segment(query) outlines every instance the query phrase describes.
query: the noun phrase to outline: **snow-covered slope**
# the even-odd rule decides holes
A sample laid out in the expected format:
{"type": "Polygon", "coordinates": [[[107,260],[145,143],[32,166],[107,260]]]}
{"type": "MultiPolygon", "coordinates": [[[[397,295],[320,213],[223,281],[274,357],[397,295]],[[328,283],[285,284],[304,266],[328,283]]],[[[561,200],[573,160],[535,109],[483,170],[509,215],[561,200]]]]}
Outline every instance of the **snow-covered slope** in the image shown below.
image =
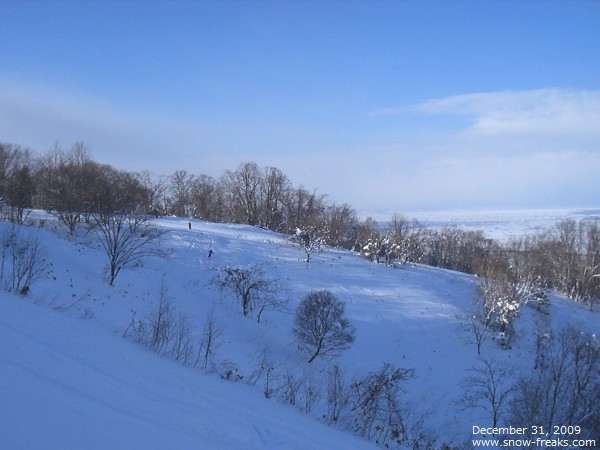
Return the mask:
{"type": "MultiPolygon", "coordinates": [[[[336,363],[348,381],[379,369],[383,363],[415,370],[415,377],[407,383],[404,400],[409,406],[408,423],[419,423],[440,441],[460,445],[469,439],[472,425],[490,426],[489,419],[482,410],[460,410],[456,404],[465,370],[479,364],[475,348],[460,327],[475,297],[476,279],[463,274],[421,266],[393,268],[373,264],[349,252],[328,249],[314,256],[307,265],[302,251],[283,236],[249,226],[196,222],[168,217],[155,222],[165,230],[159,245],[169,256],[146,258],[141,266],[121,272],[112,288],[104,282],[104,255],[89,233],[68,238],[46,218],[45,229],[31,227],[24,232],[37,234],[42,240],[46,259],[51,263],[49,275],[32,286],[27,298],[0,293],[0,447],[14,449],[61,448],[101,449],[289,448],[371,448],[372,444],[321,422],[326,410],[325,392],[309,414],[304,414],[302,405],[283,405],[275,394],[270,400],[264,398],[262,380],[247,384],[265,357],[272,364],[275,384],[282,384],[285,375],[308,379],[325,389],[328,370],[336,363]],[[242,380],[238,382],[224,381],[219,376],[163,358],[122,336],[133,316],[143,320],[156,308],[163,287],[166,296],[189,321],[198,336],[211,313],[222,333],[216,355],[217,365],[233,368],[242,380]],[[291,333],[294,309],[302,297],[313,289],[328,289],[346,303],[346,314],[356,328],[356,341],[351,348],[335,359],[318,359],[310,365],[300,353],[291,333]],[[265,311],[260,322],[242,315],[240,305],[210,282],[223,266],[247,266],[260,263],[268,275],[280,280],[280,297],[288,300],[287,311],[265,311]],[[214,249],[214,255],[208,259],[208,249],[214,249]]],[[[533,365],[534,337],[527,307],[517,325],[518,336],[512,351],[502,350],[491,340],[484,343],[483,356],[526,370],[533,365]]],[[[552,327],[573,320],[592,332],[600,332],[598,315],[554,296],[551,303],[552,327]]]]}
{"type": "Polygon", "coordinates": [[[372,448],[368,443],[316,422],[311,418],[284,406],[262,398],[260,392],[242,383],[229,383],[158,357],[104,329],[92,320],[79,320],[58,312],[34,306],[21,299],[2,295],[0,302],[0,411],[0,448],[7,449],[244,449],[284,448],[295,449],[372,448]]]}

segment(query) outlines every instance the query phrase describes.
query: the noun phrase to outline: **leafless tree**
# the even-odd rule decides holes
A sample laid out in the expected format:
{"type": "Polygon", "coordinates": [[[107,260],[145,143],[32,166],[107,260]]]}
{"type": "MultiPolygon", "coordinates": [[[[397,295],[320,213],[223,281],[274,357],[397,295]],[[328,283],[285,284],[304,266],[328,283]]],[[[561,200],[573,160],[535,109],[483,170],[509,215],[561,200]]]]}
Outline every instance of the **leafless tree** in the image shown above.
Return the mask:
{"type": "Polygon", "coordinates": [[[379,263],[383,261],[385,264],[392,265],[398,263],[403,264],[408,262],[417,263],[421,261],[425,252],[425,238],[424,227],[416,220],[411,221],[399,214],[394,214],[386,227],[380,228],[370,218],[361,225],[358,230],[360,245],[354,248],[362,253],[361,254],[370,260],[379,263]]]}
{"type": "Polygon", "coordinates": [[[249,316],[253,311],[257,311],[257,321],[260,322],[263,312],[267,309],[281,310],[285,308],[286,300],[279,297],[280,293],[280,288],[279,281],[275,278],[267,276],[262,265],[258,264],[254,264],[247,267],[232,267],[228,266],[221,269],[219,273],[213,278],[212,282],[222,290],[227,290],[234,294],[241,304],[244,316],[249,316]]]}
{"type": "Polygon", "coordinates": [[[1,228],[0,243],[0,282],[6,291],[17,293],[24,295],[28,293],[32,283],[36,280],[41,278],[45,275],[49,265],[45,259],[42,244],[38,235],[23,236],[21,225],[0,223],[1,228]]]}
{"type": "Polygon", "coordinates": [[[329,374],[327,390],[327,410],[326,419],[328,423],[337,423],[340,419],[349,405],[350,399],[350,395],[348,387],[345,385],[342,373],[339,367],[336,365],[330,370],[329,374]]]}
{"type": "Polygon", "coordinates": [[[117,276],[123,268],[130,266],[141,261],[144,257],[152,255],[162,256],[163,252],[154,244],[163,232],[151,222],[149,217],[143,213],[127,212],[116,212],[109,214],[94,214],[91,225],[90,231],[96,236],[108,259],[107,282],[112,286],[117,276]]]}
{"type": "Polygon", "coordinates": [[[510,249],[511,261],[511,266],[518,270],[517,275],[520,280],[524,279],[529,280],[535,279],[540,280],[542,287],[554,288],[575,300],[586,302],[592,310],[600,299],[600,226],[598,221],[584,220],[578,222],[569,219],[560,221],[548,230],[539,233],[530,238],[518,240],[518,246],[512,245],[510,249]]]}
{"type": "Polygon", "coordinates": [[[220,222],[228,220],[225,214],[225,202],[223,198],[222,186],[216,180],[209,176],[205,175],[199,175],[193,179],[191,189],[191,200],[193,207],[193,215],[195,218],[202,219],[214,222],[220,222]]]}
{"type": "Polygon", "coordinates": [[[187,315],[180,311],[175,320],[172,335],[172,341],[169,350],[169,356],[176,361],[180,361],[185,365],[189,364],[194,353],[194,345],[192,337],[192,328],[187,315]]]}
{"type": "Polygon", "coordinates": [[[304,399],[303,410],[306,414],[310,414],[318,403],[321,397],[321,392],[319,383],[312,371],[305,371],[303,379],[303,395],[304,399]]]}
{"type": "Polygon", "coordinates": [[[309,355],[309,363],[319,356],[334,355],[350,347],[354,340],[355,329],[344,315],[344,303],[338,299],[328,290],[312,291],[301,300],[296,312],[293,333],[297,340],[301,350],[309,355]]]}
{"type": "Polygon", "coordinates": [[[576,327],[567,326],[554,335],[549,336],[549,341],[545,347],[544,356],[531,374],[520,378],[514,400],[511,404],[511,419],[516,423],[534,423],[545,428],[549,433],[553,433],[553,427],[567,424],[581,427],[580,438],[600,439],[600,356],[600,343],[597,336],[586,333],[576,327]]]}
{"type": "Polygon", "coordinates": [[[516,388],[514,384],[514,371],[499,363],[484,359],[481,359],[483,367],[475,367],[468,370],[471,374],[463,380],[461,384],[464,390],[462,396],[459,400],[458,404],[464,408],[478,408],[482,409],[490,414],[491,423],[494,428],[497,426],[516,388]]]}
{"type": "Polygon", "coordinates": [[[489,330],[485,327],[484,323],[484,319],[480,317],[476,314],[470,314],[465,318],[465,322],[460,326],[466,332],[467,336],[467,342],[472,343],[476,345],[477,353],[478,356],[481,355],[481,351],[483,344],[489,336],[489,330]]]}
{"type": "Polygon", "coordinates": [[[250,162],[242,163],[234,172],[226,171],[221,179],[228,197],[228,203],[230,210],[231,217],[234,222],[245,223],[252,225],[259,225],[259,198],[262,179],[261,171],[256,163],[250,162]]]}
{"type": "Polygon", "coordinates": [[[302,378],[295,377],[293,373],[288,370],[283,377],[284,381],[280,391],[281,398],[283,402],[292,405],[296,405],[298,401],[300,391],[304,381],[302,378]]]}
{"type": "Polygon", "coordinates": [[[584,225],[585,241],[585,258],[581,272],[580,280],[578,284],[579,296],[588,302],[591,310],[593,310],[595,305],[600,304],[600,222],[596,220],[588,223],[584,225]]]}
{"type": "Polygon", "coordinates": [[[217,325],[216,320],[212,312],[207,315],[198,351],[198,356],[195,365],[200,364],[201,368],[205,370],[209,368],[213,369],[215,365],[216,350],[218,349],[223,332],[222,328],[217,325]]]}
{"type": "Polygon", "coordinates": [[[356,225],[355,236],[355,241],[351,249],[355,251],[360,252],[363,256],[372,261],[375,259],[376,252],[374,250],[373,243],[378,241],[380,233],[379,224],[371,217],[367,217],[365,220],[361,221],[356,225]]]}
{"type": "Polygon", "coordinates": [[[457,227],[445,227],[440,230],[431,230],[426,233],[426,240],[427,250],[424,259],[425,263],[431,265],[473,274],[481,275],[485,269],[487,261],[493,261],[495,265],[502,257],[502,247],[492,239],[486,238],[482,231],[463,230],[457,227]]]}
{"type": "Polygon", "coordinates": [[[326,243],[334,247],[350,247],[354,241],[354,235],[355,227],[358,221],[355,212],[350,205],[346,204],[337,205],[333,204],[328,206],[325,211],[323,227],[325,231],[324,235],[326,243]]]}
{"type": "Polygon", "coordinates": [[[519,316],[520,308],[522,303],[515,289],[515,286],[506,280],[502,279],[496,279],[484,278],[481,282],[479,289],[483,311],[482,317],[484,325],[490,329],[504,334],[510,343],[513,332],[513,323],[515,318],[519,316]]]}
{"type": "Polygon", "coordinates": [[[148,213],[152,213],[156,216],[166,213],[166,198],[168,187],[168,179],[164,176],[155,175],[147,170],[141,172],[136,174],[137,179],[146,192],[147,196],[148,213]]]}
{"type": "Polygon", "coordinates": [[[323,230],[319,227],[309,227],[302,230],[298,228],[295,233],[290,239],[293,243],[298,244],[306,256],[305,262],[310,263],[312,255],[321,251],[325,245],[326,239],[323,230]]]}
{"type": "Polygon", "coordinates": [[[168,297],[168,290],[164,282],[161,282],[157,304],[154,309],[150,314],[147,323],[141,327],[142,332],[138,337],[139,341],[146,345],[151,350],[161,355],[167,354],[174,332],[176,319],[170,299],[168,297]]]}
{"type": "Polygon", "coordinates": [[[406,438],[406,427],[400,395],[403,391],[403,383],[413,377],[414,373],[412,369],[397,368],[386,362],[378,371],[370,374],[351,384],[351,410],[354,422],[353,428],[359,435],[375,441],[380,445],[387,447],[390,443],[400,445],[406,438]]]}
{"type": "Polygon", "coordinates": [[[310,192],[303,187],[299,187],[290,191],[284,201],[285,205],[287,225],[285,231],[289,233],[294,233],[297,228],[303,230],[318,227],[322,228],[325,211],[326,207],[325,196],[314,192],[310,192]]]}
{"type": "Polygon", "coordinates": [[[37,160],[35,179],[37,185],[36,204],[55,215],[68,227],[69,233],[74,233],[77,223],[84,222],[89,223],[93,214],[107,214],[114,211],[131,210],[136,207],[148,208],[148,191],[138,176],[125,171],[117,170],[110,166],[93,162],[89,147],[82,142],[75,142],[69,151],[64,151],[58,143],[46,154],[37,160]]]}
{"type": "Polygon", "coordinates": [[[23,223],[25,209],[33,207],[33,199],[36,189],[35,183],[32,171],[32,159],[31,152],[16,145],[0,143],[0,208],[6,206],[8,210],[7,215],[9,219],[18,223],[23,223]]]}
{"type": "Polygon", "coordinates": [[[38,170],[38,183],[41,190],[40,194],[42,203],[47,210],[58,217],[68,228],[70,234],[74,233],[77,223],[81,221],[81,216],[90,202],[89,196],[93,191],[89,190],[90,180],[86,175],[86,168],[92,161],[89,149],[83,142],[75,142],[69,152],[64,151],[58,142],[40,161],[40,166],[38,170]]]}
{"type": "Polygon", "coordinates": [[[261,352],[259,360],[256,368],[248,378],[247,383],[254,386],[260,381],[262,380],[263,384],[263,393],[266,398],[270,398],[279,388],[278,384],[279,376],[277,373],[275,365],[266,349],[261,352]]]}
{"type": "Polygon", "coordinates": [[[563,292],[567,293],[570,297],[574,298],[576,294],[576,290],[579,260],[580,256],[583,252],[583,241],[582,230],[575,220],[567,219],[555,224],[554,229],[550,232],[553,238],[554,250],[553,254],[549,262],[553,264],[554,278],[558,284],[558,288],[563,292]]]}
{"type": "Polygon", "coordinates": [[[260,187],[260,196],[259,221],[260,225],[270,230],[281,231],[283,226],[285,209],[284,206],[284,201],[291,188],[291,184],[285,174],[280,170],[274,167],[267,167],[263,169],[262,180],[260,187]]]}
{"type": "Polygon", "coordinates": [[[148,315],[146,320],[136,320],[136,312],[132,309],[132,320],[124,332],[123,337],[131,336],[135,342],[140,343],[161,356],[166,356],[185,365],[191,365],[193,356],[196,352],[192,336],[192,327],[186,315],[180,311],[177,315],[168,294],[168,290],[163,280],[158,291],[158,296],[155,307],[148,315]]]}
{"type": "Polygon", "coordinates": [[[171,203],[170,206],[170,213],[180,217],[189,217],[193,216],[192,188],[194,177],[193,175],[184,170],[176,170],[169,178],[169,186],[171,203]]]}

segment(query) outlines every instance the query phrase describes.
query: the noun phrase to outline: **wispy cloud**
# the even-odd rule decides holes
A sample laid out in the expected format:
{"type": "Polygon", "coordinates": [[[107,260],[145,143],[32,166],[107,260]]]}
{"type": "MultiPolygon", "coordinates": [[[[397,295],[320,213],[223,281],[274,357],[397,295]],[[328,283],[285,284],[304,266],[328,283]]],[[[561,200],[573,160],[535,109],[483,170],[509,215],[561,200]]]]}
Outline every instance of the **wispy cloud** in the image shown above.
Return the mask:
{"type": "Polygon", "coordinates": [[[468,125],[461,131],[492,134],[515,133],[549,133],[553,134],[566,133],[584,133],[600,135],[600,128],[598,122],[600,115],[600,91],[580,90],[553,88],[530,90],[512,90],[492,92],[474,93],[427,100],[418,104],[395,107],[379,107],[370,112],[370,117],[387,116],[458,116],[467,118],[468,125]]]}
{"type": "Polygon", "coordinates": [[[599,184],[596,171],[600,164],[600,91],[549,88],[532,90],[474,93],[427,100],[418,104],[391,108],[381,108],[372,112],[372,116],[384,116],[388,125],[390,116],[397,116],[401,131],[394,145],[380,149],[379,156],[387,158],[388,164],[384,167],[395,168],[396,180],[389,176],[397,192],[410,192],[409,197],[416,207],[464,206],[468,205],[513,207],[576,204],[590,204],[594,202],[599,184]],[[415,132],[403,124],[407,121],[418,125],[415,132]]]}
{"type": "Polygon", "coordinates": [[[485,93],[476,93],[429,100],[414,106],[413,111],[418,114],[437,115],[454,115],[467,116],[473,119],[467,131],[490,134],[515,133],[547,133],[551,134],[568,133],[586,133],[600,135],[598,123],[600,116],[600,91],[570,90],[553,88],[524,91],[505,91],[485,93]]]}

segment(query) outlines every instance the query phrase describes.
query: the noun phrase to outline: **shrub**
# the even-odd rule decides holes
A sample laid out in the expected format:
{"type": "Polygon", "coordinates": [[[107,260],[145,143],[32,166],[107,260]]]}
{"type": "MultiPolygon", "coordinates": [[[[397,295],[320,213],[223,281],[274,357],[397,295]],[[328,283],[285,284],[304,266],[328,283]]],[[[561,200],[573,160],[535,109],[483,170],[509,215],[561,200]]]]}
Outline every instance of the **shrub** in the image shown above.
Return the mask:
{"type": "Polygon", "coordinates": [[[319,356],[334,355],[350,347],[355,338],[355,329],[344,315],[344,303],[338,299],[330,292],[326,290],[312,292],[302,299],[296,311],[293,333],[297,339],[301,350],[309,354],[309,363],[319,356]]]}

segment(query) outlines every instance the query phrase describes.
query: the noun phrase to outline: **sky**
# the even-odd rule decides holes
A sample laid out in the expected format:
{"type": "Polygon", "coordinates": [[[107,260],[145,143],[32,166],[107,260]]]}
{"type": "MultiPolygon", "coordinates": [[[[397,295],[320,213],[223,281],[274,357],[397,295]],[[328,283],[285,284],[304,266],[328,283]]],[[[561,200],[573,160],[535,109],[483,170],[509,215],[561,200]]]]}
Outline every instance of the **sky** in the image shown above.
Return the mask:
{"type": "Polygon", "coordinates": [[[329,196],[332,202],[351,204],[357,211],[400,212],[411,210],[576,207],[600,207],[600,1],[390,1],[386,0],[138,1],[52,1],[2,0],[0,4],[0,141],[18,144],[43,154],[56,142],[67,148],[75,141],[87,142],[95,160],[122,169],[167,175],[177,170],[217,177],[247,161],[281,169],[294,184],[329,196]]]}

